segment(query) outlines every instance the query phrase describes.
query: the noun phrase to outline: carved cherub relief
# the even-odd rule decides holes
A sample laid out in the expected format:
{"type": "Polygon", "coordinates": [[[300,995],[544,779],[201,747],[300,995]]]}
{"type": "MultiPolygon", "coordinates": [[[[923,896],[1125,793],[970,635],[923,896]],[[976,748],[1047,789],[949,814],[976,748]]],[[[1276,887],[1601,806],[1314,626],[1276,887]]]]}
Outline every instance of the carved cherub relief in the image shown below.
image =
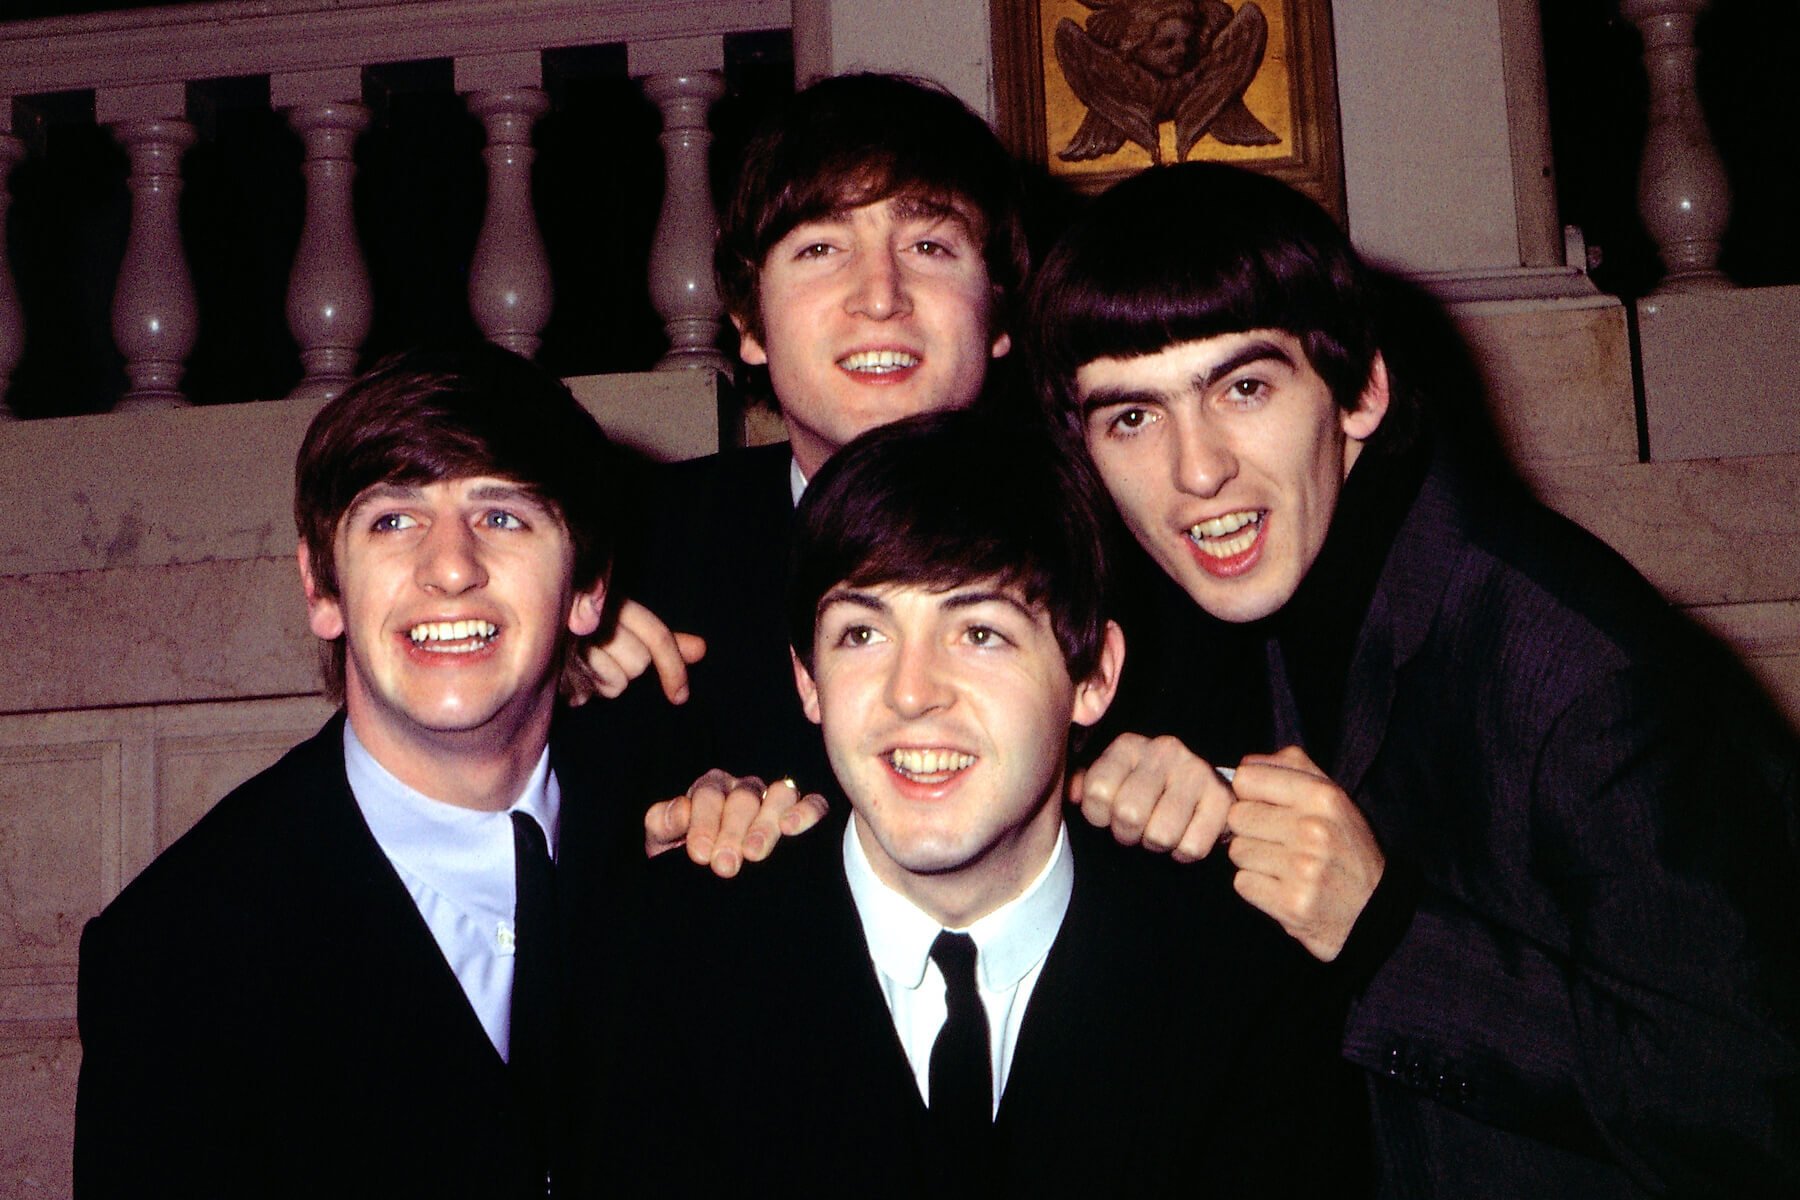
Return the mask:
{"type": "Polygon", "coordinates": [[[1267,19],[1257,4],[1249,0],[1235,10],[1221,0],[1079,0],[1093,12],[1084,27],[1066,17],[1057,24],[1053,49],[1068,85],[1087,110],[1084,120],[1057,157],[1072,163],[1116,153],[1128,140],[1146,149],[1155,164],[1164,161],[1158,127],[1165,122],[1175,122],[1176,161],[1182,161],[1205,133],[1230,145],[1268,145],[1281,140],[1244,106],[1244,93],[1264,61],[1268,32],[1267,19]]]}

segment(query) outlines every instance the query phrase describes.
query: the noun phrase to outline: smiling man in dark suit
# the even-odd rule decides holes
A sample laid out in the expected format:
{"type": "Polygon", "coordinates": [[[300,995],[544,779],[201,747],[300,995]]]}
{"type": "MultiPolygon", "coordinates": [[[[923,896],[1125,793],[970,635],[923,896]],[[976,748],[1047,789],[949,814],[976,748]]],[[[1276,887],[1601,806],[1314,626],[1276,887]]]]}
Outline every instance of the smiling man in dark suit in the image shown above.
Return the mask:
{"type": "Polygon", "coordinates": [[[1109,705],[1125,654],[1119,627],[1105,618],[1108,571],[1096,486],[1044,436],[985,412],[919,416],[866,434],[833,457],[814,479],[798,512],[788,598],[796,685],[854,813],[842,837],[799,839],[735,884],[662,862],[646,902],[670,937],[646,944],[627,981],[639,1009],[597,1074],[615,1094],[589,1126],[643,1148],[641,1187],[677,1194],[921,1196],[925,1195],[1359,1195],[1366,1135],[1353,1074],[1334,1052],[1340,1019],[1329,973],[1232,894],[1225,864],[1174,865],[1063,822],[1066,753],[1072,729],[1092,725],[1109,705]],[[703,1156],[683,1151],[686,1125],[718,1132],[703,1156]]]}
{"type": "MultiPolygon", "coordinates": [[[[936,84],[892,75],[856,74],[823,79],[798,93],[772,116],[747,147],[715,255],[722,296],[736,328],[747,374],[764,383],[790,435],[785,443],[725,453],[657,469],[647,490],[640,552],[622,562],[619,632],[590,657],[610,694],[653,661],[676,707],[647,679],[613,702],[589,704],[581,720],[634,722],[665,764],[653,800],[667,801],[716,768],[707,785],[691,789],[698,818],[689,854],[726,875],[817,818],[822,805],[808,805],[774,829],[787,789],[776,789],[777,804],[758,806],[763,781],[790,774],[808,789],[829,789],[828,766],[790,688],[781,598],[787,547],[799,494],[827,459],[856,435],[901,417],[971,404],[1011,344],[1011,319],[1028,260],[1015,165],[986,122],[936,84]],[[705,644],[705,658],[686,666],[671,628],[705,644]],[[734,781],[746,775],[752,782],[724,803],[734,781]]],[[[651,811],[650,829],[658,849],[682,842],[690,805],[685,795],[651,811]]]]}
{"type": "Polygon", "coordinates": [[[345,707],[320,733],[224,799],[88,925],[82,944],[79,1011],[83,1048],[75,1146],[77,1195],[542,1197],[558,1174],[567,1096],[560,1077],[564,942],[592,948],[591,930],[567,927],[561,914],[607,911],[601,889],[617,886],[642,853],[636,812],[613,823],[558,750],[551,726],[573,639],[598,626],[617,514],[601,464],[611,452],[596,424],[557,381],[514,354],[488,346],[403,356],[379,366],[322,409],[305,436],[295,472],[300,567],[313,632],[325,643],[329,687],[345,707]]]}
{"type": "Polygon", "coordinates": [[[1136,731],[1187,738],[1120,737],[1076,788],[1089,819],[1186,860],[1208,855],[1227,831],[1237,891],[1357,986],[1341,1048],[1367,1074],[1385,1196],[1790,1196],[1800,1190],[1800,875],[1795,866],[1797,756],[1792,735],[1743,686],[1739,675],[1611,551],[1467,458],[1434,408],[1389,361],[1375,283],[1337,227],[1313,204],[1275,181],[1214,164],[1152,170],[1117,187],[1083,215],[1044,262],[1028,324],[1051,413],[1099,472],[1138,542],[1174,587],[1136,731]],[[1188,750],[1253,712],[1263,723],[1214,755],[1237,768],[1229,784],[1188,750]],[[1222,646],[1254,647],[1253,668],[1221,672],[1222,646]]]}

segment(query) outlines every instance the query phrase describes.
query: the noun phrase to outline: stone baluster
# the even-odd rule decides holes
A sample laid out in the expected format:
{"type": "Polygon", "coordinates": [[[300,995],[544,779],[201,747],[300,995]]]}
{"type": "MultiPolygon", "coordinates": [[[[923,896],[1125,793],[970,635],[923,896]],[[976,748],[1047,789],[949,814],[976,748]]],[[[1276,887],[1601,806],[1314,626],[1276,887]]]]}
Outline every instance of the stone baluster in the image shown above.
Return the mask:
{"type": "Polygon", "coordinates": [[[531,167],[536,154],[531,145],[532,128],[549,106],[548,95],[541,89],[541,57],[533,52],[457,60],[455,85],[486,129],[487,202],[470,269],[469,298],[472,318],[488,339],[529,358],[536,354],[551,311],[552,291],[549,263],[532,202],[531,167]]]}
{"type": "Polygon", "coordinates": [[[21,305],[11,272],[7,248],[7,216],[11,195],[7,181],[13,169],[24,157],[23,141],[10,133],[0,132],[0,423],[16,419],[12,411],[4,402],[12,372],[18,365],[24,350],[24,325],[21,305]]]}
{"type": "Polygon", "coordinates": [[[1729,220],[1730,200],[1728,183],[1705,122],[1696,87],[1696,50],[1694,31],[1699,15],[1709,7],[1711,0],[1622,0],[1622,12],[1642,33],[1650,90],[1649,123],[1638,186],[1639,211],[1668,271],[1658,290],[1710,290],[1729,286],[1717,266],[1721,240],[1729,220]]]}
{"type": "Polygon", "coordinates": [[[112,333],[123,356],[129,384],[116,410],[174,407],[188,403],[179,388],[184,364],[196,341],[198,321],[195,294],[179,230],[180,162],[196,135],[185,114],[185,85],[171,84],[97,91],[96,116],[125,148],[130,164],[129,187],[132,199],[129,233],[112,305],[112,333]]]}
{"type": "Polygon", "coordinates": [[[370,120],[370,112],[360,101],[360,73],[354,68],[271,78],[271,103],[285,112],[290,125],[302,140],[306,206],[286,297],[286,316],[299,348],[304,377],[291,394],[292,398],[328,399],[337,395],[356,375],[360,348],[372,325],[373,300],[367,267],[356,235],[353,204],[354,144],[370,120]]]}
{"type": "Polygon", "coordinates": [[[716,346],[723,312],[712,270],[712,252],[717,220],[712,206],[707,157],[710,137],[706,119],[712,103],[723,94],[723,39],[712,37],[633,44],[629,48],[629,70],[662,113],[665,162],[664,198],[649,264],[651,298],[667,329],[671,347],[657,365],[657,370],[699,368],[728,371],[728,363],[716,346]]]}

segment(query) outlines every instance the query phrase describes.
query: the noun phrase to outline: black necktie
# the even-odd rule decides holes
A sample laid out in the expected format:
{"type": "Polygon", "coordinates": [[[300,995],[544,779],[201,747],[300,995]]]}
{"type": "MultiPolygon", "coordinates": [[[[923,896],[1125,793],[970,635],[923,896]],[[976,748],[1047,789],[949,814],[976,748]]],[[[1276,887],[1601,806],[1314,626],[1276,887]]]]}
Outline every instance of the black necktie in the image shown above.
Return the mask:
{"type": "MultiPolygon", "coordinates": [[[[532,1135],[542,1138],[558,1112],[554,1083],[555,1035],[558,1019],[559,940],[554,871],[542,829],[529,813],[512,811],[515,863],[514,976],[512,998],[509,1063],[532,1135]]],[[[544,1168],[549,1169],[548,1156],[540,1142],[544,1168]]]]}
{"type": "Polygon", "coordinates": [[[942,931],[932,945],[931,956],[945,977],[947,1016],[931,1051],[929,1083],[930,1107],[935,1123],[955,1140],[980,1140],[991,1127],[993,1095],[988,1018],[976,987],[976,945],[968,935],[942,931]]]}

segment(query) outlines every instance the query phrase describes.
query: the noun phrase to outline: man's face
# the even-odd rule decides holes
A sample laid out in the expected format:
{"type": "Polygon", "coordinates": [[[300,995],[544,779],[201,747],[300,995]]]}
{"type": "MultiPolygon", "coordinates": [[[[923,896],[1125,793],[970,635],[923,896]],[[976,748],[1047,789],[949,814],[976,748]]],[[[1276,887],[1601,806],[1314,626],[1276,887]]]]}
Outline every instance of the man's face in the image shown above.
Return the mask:
{"type": "Polygon", "coordinates": [[[339,523],[334,552],[339,586],[337,599],[318,594],[303,545],[300,556],[312,631],[321,638],[346,637],[346,706],[357,735],[379,759],[392,746],[502,744],[547,724],[555,701],[565,630],[578,635],[594,632],[599,618],[600,589],[577,594],[572,583],[573,547],[561,522],[551,509],[512,480],[469,476],[418,486],[378,485],[363,491],[339,523]]]}
{"type": "Polygon", "coordinates": [[[865,431],[912,415],[971,404],[983,385],[989,359],[1006,354],[1010,337],[990,334],[991,287],[981,245],[964,219],[928,209],[904,197],[891,197],[797,225],[770,250],[758,273],[763,336],[742,331],[740,354],[748,364],[767,364],[797,462],[809,477],[838,449],[865,431]]]}
{"type": "Polygon", "coordinates": [[[1116,626],[1110,627],[1102,664],[1092,680],[1072,682],[1043,606],[1027,606],[1016,590],[980,582],[935,593],[913,584],[834,589],[822,600],[815,629],[813,675],[796,663],[796,678],[807,716],[822,725],[829,759],[859,818],[857,833],[880,878],[936,913],[948,902],[966,922],[1017,895],[1046,861],[1059,829],[1066,746],[1071,722],[1090,724],[1102,716],[1111,697],[1124,647],[1116,626]]]}
{"type": "Polygon", "coordinates": [[[1075,388],[1083,406],[1086,445],[1129,528],[1157,563],[1210,614],[1235,623],[1255,620],[1279,610],[1293,595],[1322,548],[1348,470],[1387,410],[1386,372],[1378,357],[1356,410],[1340,409],[1295,337],[1282,331],[1259,330],[1179,343],[1146,357],[1097,359],[1078,369],[1075,388]]]}

